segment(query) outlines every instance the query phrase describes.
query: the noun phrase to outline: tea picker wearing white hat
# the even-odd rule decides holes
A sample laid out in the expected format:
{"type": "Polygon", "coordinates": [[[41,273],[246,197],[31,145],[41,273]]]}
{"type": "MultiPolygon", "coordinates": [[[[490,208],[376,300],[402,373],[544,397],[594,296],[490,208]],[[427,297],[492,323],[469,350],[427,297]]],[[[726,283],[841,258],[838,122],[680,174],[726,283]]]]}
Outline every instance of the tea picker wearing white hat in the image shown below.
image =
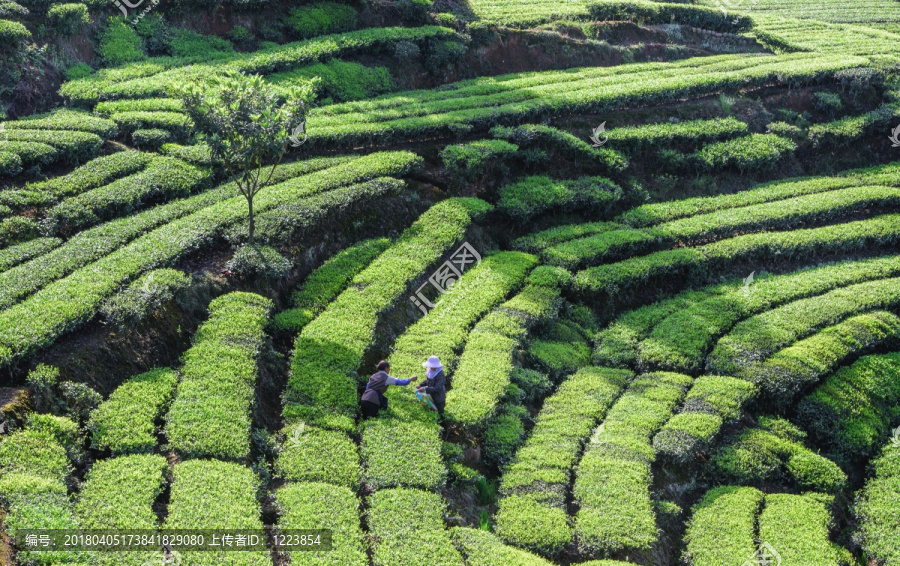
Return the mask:
{"type": "Polygon", "coordinates": [[[426,380],[421,383],[417,386],[417,390],[430,395],[437,409],[439,415],[443,416],[446,399],[446,379],[441,362],[437,356],[430,356],[427,361],[422,364],[426,371],[426,380]]]}

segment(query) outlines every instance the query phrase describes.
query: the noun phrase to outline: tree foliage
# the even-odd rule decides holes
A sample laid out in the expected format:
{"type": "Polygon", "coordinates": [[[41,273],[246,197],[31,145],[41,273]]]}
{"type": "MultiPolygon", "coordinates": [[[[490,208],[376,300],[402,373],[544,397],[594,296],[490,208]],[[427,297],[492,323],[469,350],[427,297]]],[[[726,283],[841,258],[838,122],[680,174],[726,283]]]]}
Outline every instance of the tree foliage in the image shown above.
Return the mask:
{"type": "Polygon", "coordinates": [[[299,145],[298,137],[304,133],[308,94],[299,89],[289,90],[275,89],[260,76],[229,73],[225,76],[212,79],[205,85],[187,85],[178,93],[197,130],[209,146],[214,160],[221,160],[226,171],[232,178],[249,205],[249,243],[254,243],[254,225],[253,198],[268,182],[287,150],[288,143],[299,145]]]}

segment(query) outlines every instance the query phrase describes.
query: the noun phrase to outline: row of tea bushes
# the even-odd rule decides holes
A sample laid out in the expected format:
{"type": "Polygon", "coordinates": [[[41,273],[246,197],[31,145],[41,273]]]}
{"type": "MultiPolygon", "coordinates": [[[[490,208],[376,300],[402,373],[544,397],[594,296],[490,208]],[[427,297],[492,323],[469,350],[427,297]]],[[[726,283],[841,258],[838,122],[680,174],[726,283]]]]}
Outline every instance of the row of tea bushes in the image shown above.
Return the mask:
{"type": "Polygon", "coordinates": [[[806,566],[836,566],[847,553],[829,541],[829,530],[832,520],[829,510],[831,498],[822,494],[812,493],[797,495],[775,493],[767,495],[751,487],[721,486],[708,491],[694,508],[686,537],[687,545],[684,555],[684,561],[692,566],[717,566],[751,560],[776,560],[773,550],[785,563],[806,566]]]}
{"type": "MultiPolygon", "coordinates": [[[[201,524],[204,529],[263,530],[260,505],[257,495],[260,488],[260,479],[251,469],[239,464],[211,459],[207,460],[195,459],[175,464],[166,518],[162,528],[169,529],[196,529],[201,524]]],[[[200,566],[273,566],[269,551],[186,551],[181,553],[184,563],[200,566]]]]}
{"type": "Polygon", "coordinates": [[[575,523],[575,535],[580,548],[607,555],[622,551],[639,554],[648,554],[658,539],[655,514],[650,492],[652,481],[651,465],[655,459],[655,452],[651,444],[652,437],[671,417],[693,381],[691,377],[672,373],[652,373],[638,377],[610,409],[603,422],[594,432],[578,466],[572,494],[579,507],[575,523]]]}
{"type": "MultiPolygon", "coordinates": [[[[115,531],[125,531],[129,529],[139,529],[151,532],[156,529],[158,520],[154,508],[154,504],[166,485],[166,477],[169,472],[168,463],[163,456],[155,454],[136,454],[97,461],[90,469],[78,495],[75,507],[75,515],[79,528],[115,531]]],[[[159,553],[155,551],[125,552],[96,552],[85,552],[90,563],[100,566],[138,566],[157,557],[159,553]]]]}
{"type": "Polygon", "coordinates": [[[162,57],[101,70],[87,77],[66,82],[60,89],[60,95],[79,105],[91,105],[100,101],[127,98],[156,98],[170,96],[170,86],[209,78],[210,76],[232,71],[248,74],[266,74],[294,69],[303,65],[353,53],[390,46],[400,41],[423,42],[433,38],[447,39],[457,36],[452,29],[434,26],[411,27],[373,28],[317,37],[304,41],[285,44],[251,53],[240,53],[203,62],[186,58],[162,57]]]}
{"type": "MultiPolygon", "coordinates": [[[[53,342],[57,337],[82,325],[92,318],[104,301],[123,285],[148,270],[171,263],[206,244],[232,226],[247,219],[246,201],[241,195],[224,200],[213,199],[209,206],[165,224],[64,278],[50,284],[24,301],[0,313],[0,363],[8,363],[13,359],[53,342]]],[[[356,190],[349,185],[391,173],[403,174],[419,160],[408,152],[370,154],[323,171],[305,175],[274,185],[256,196],[255,209],[262,213],[284,203],[301,201],[309,216],[316,219],[336,206],[344,206],[355,198],[356,190]]],[[[4,277],[17,268],[0,275],[4,277]]]]}
{"type": "Polygon", "coordinates": [[[152,452],[157,444],[155,421],[162,416],[173,398],[178,378],[176,372],[167,368],[159,368],[131,377],[120,385],[92,414],[87,427],[91,434],[91,442],[93,447],[99,450],[108,450],[114,455],[152,452]]]}
{"type": "Polygon", "coordinates": [[[724,288],[724,292],[715,293],[703,300],[677,310],[656,323],[625,357],[638,367],[697,373],[703,366],[705,358],[718,339],[740,321],[791,302],[817,295],[845,286],[880,279],[900,276],[900,255],[887,256],[848,261],[804,269],[782,275],[765,274],[755,277],[748,289],[736,282],[724,288]]]}
{"type": "MultiPolygon", "coordinates": [[[[477,338],[478,327],[475,323],[509,294],[520,286],[537,261],[535,257],[521,252],[500,252],[488,256],[465,272],[429,313],[411,326],[395,341],[389,361],[393,376],[410,377],[422,373],[422,362],[432,355],[439,356],[446,376],[452,376],[453,389],[457,390],[466,354],[458,357],[456,353],[465,345],[467,351],[477,338]],[[454,374],[458,358],[462,363],[454,374]]],[[[401,486],[439,491],[446,480],[447,471],[441,456],[440,428],[436,423],[433,412],[423,409],[409,388],[388,388],[389,407],[386,415],[365,422],[362,434],[362,450],[365,484],[374,489],[401,486]]],[[[449,408],[463,402],[455,401],[449,393],[447,401],[449,408]]]]}
{"type": "MultiPolygon", "coordinates": [[[[162,205],[126,218],[120,218],[80,232],[49,253],[39,256],[0,276],[0,308],[9,308],[49,284],[112,253],[136,239],[171,222],[232,198],[239,197],[239,191],[231,182],[194,196],[162,205]]],[[[271,183],[277,183],[347,163],[347,159],[324,158],[290,164],[277,168],[271,183]]]]}
{"type": "MultiPolygon", "coordinates": [[[[481,431],[489,419],[496,414],[498,404],[510,384],[515,366],[515,352],[526,342],[530,328],[555,319],[560,306],[560,289],[552,282],[545,284],[529,283],[522,291],[495,309],[475,325],[459,359],[459,365],[453,377],[453,388],[447,395],[447,417],[474,432],[481,431]]],[[[538,273],[544,268],[538,267],[531,275],[538,273]]]]}
{"type": "Polygon", "coordinates": [[[211,175],[210,171],[171,157],[155,157],[142,171],[117,179],[106,185],[85,191],[65,199],[48,210],[46,217],[60,232],[69,233],[121,216],[126,216],[141,208],[153,203],[173,200],[186,197],[208,185],[211,175]]]}
{"type": "Polygon", "coordinates": [[[580,164],[587,160],[589,168],[595,168],[606,174],[618,173],[624,171],[628,165],[628,159],[618,151],[600,147],[595,147],[565,131],[541,124],[528,124],[514,127],[497,126],[490,131],[491,136],[511,142],[523,149],[538,149],[545,152],[554,158],[561,157],[580,164]]]}
{"type": "Polygon", "coordinates": [[[344,145],[364,143],[386,143],[418,137],[448,136],[476,128],[487,128],[511,121],[539,120],[562,112],[577,113],[595,113],[628,106],[647,105],[675,99],[698,97],[712,92],[772,84],[807,84],[820,81],[843,69],[867,64],[861,57],[797,53],[777,56],[761,55],[724,55],[696,58],[667,63],[643,63],[606,67],[514,74],[457,82],[452,89],[412,91],[379,97],[371,100],[330,105],[313,109],[310,114],[310,122],[316,121],[317,127],[310,131],[310,142],[316,145],[344,145]]]}
{"type": "Polygon", "coordinates": [[[137,173],[146,167],[155,157],[151,154],[134,151],[122,151],[94,159],[76,168],[70,173],[43,181],[29,184],[23,189],[3,191],[0,195],[0,203],[18,209],[33,206],[48,206],[54,204],[67,197],[72,197],[108,184],[118,179],[137,173]]]}
{"type": "Polygon", "coordinates": [[[742,207],[725,209],[675,220],[644,228],[623,228],[598,233],[546,247],[541,254],[545,262],[570,268],[574,268],[602,263],[614,259],[632,256],[656,249],[682,243],[706,242],[752,231],[769,230],[787,230],[829,222],[865,211],[892,210],[900,199],[900,189],[895,187],[873,186],[855,186],[742,207]]]}
{"type": "Polygon", "coordinates": [[[896,535],[900,526],[900,504],[897,500],[897,494],[900,490],[900,450],[894,441],[885,445],[882,454],[872,464],[872,476],[861,491],[854,507],[854,513],[858,522],[858,529],[854,534],[854,539],[863,549],[868,559],[889,566],[900,563],[900,548],[896,535]]]}
{"type": "MultiPolygon", "coordinates": [[[[435,421],[433,412],[421,407],[405,388],[390,388],[388,414],[366,422],[363,429],[362,446],[365,483],[377,489],[371,499],[370,524],[375,532],[384,533],[373,549],[375,564],[419,565],[424,552],[429,563],[463,564],[443,523],[444,503],[438,493],[446,481],[447,471],[442,457],[440,427],[435,421]],[[392,515],[408,518],[401,521],[400,532],[388,534],[392,515]]],[[[537,262],[536,257],[519,252],[499,252],[488,256],[465,272],[428,313],[396,340],[390,360],[392,374],[405,377],[420,370],[422,361],[430,355],[438,355],[456,391],[460,384],[459,376],[466,371],[466,355],[478,337],[479,327],[497,311],[484,315],[525,282],[527,274],[537,262]],[[464,343],[466,348],[461,356],[456,355],[464,343]]],[[[448,412],[463,401],[456,401],[448,395],[448,412]]]]}
{"type": "Polygon", "coordinates": [[[861,358],[852,365],[843,367],[831,375],[797,405],[798,421],[810,435],[817,445],[825,448],[826,453],[838,463],[845,465],[873,456],[890,432],[896,418],[896,406],[900,400],[900,353],[866,356],[861,358]]]}
{"type": "Polygon", "coordinates": [[[305,279],[300,288],[291,295],[291,308],[277,314],[272,321],[273,330],[278,333],[297,334],[308,323],[324,310],[327,306],[346,286],[353,278],[389,247],[391,241],[386,238],[378,238],[358,243],[339,252],[325,262],[305,279]]]}
{"type": "Polygon", "coordinates": [[[545,553],[555,553],[572,540],[572,530],[565,509],[566,494],[572,478],[572,472],[594,427],[601,421],[633,376],[631,371],[590,367],[579,371],[562,383],[556,392],[546,398],[531,433],[503,475],[500,487],[502,495],[499,512],[496,516],[498,534],[507,543],[545,553]]]}
{"type": "Polygon", "coordinates": [[[845,489],[848,484],[847,475],[833,462],[806,447],[803,443],[806,437],[805,433],[789,422],[781,418],[761,416],[757,420],[758,426],[746,428],[735,433],[724,441],[709,461],[708,468],[713,477],[720,479],[727,483],[764,487],[772,483],[787,482],[802,490],[812,490],[835,494],[845,489]]]}
{"type": "Polygon", "coordinates": [[[767,395],[779,397],[779,402],[774,406],[786,406],[790,400],[807,387],[815,384],[848,360],[868,352],[880,349],[892,350],[900,347],[900,317],[885,311],[874,311],[869,313],[853,316],[826,328],[775,353],[763,362],[756,364],[756,371],[752,378],[767,395]]]}
{"type": "Polygon", "coordinates": [[[3,132],[0,144],[0,151],[16,155],[19,160],[18,171],[14,165],[5,164],[3,174],[14,175],[35,165],[58,164],[72,165],[85,162],[97,156],[104,140],[100,137],[90,132],[14,129],[3,132]]]}
{"type": "Polygon", "coordinates": [[[540,253],[545,261],[558,265],[574,266],[599,262],[683,238],[697,238],[712,233],[724,236],[742,229],[764,225],[776,221],[789,228],[792,221],[808,215],[817,218],[833,209],[838,215],[847,210],[841,199],[854,199],[855,191],[838,191],[854,187],[867,186],[890,200],[894,194],[888,188],[900,185],[900,170],[894,163],[864,169],[850,170],[832,177],[810,177],[767,183],[739,193],[709,197],[700,197],[639,206],[622,214],[612,222],[596,222],[559,226],[524,236],[514,242],[514,248],[540,253]],[[834,206],[817,198],[801,198],[830,192],[834,206]]]}
{"type": "Polygon", "coordinates": [[[82,111],[61,108],[44,114],[29,116],[20,120],[4,122],[4,126],[7,131],[18,130],[59,131],[76,131],[87,132],[97,135],[105,140],[115,137],[118,133],[115,122],[106,118],[98,117],[82,111]]]}
{"type": "Polygon", "coordinates": [[[670,418],[653,439],[653,447],[656,452],[680,463],[686,463],[712,447],[713,440],[725,424],[735,423],[742,415],[745,407],[756,395],[758,389],[751,382],[731,377],[706,375],[696,379],[687,394],[681,411],[670,418]]]}
{"type": "Polygon", "coordinates": [[[58,238],[44,237],[46,238],[37,238],[12,246],[0,250],[0,273],[48,252],[61,245],[63,241],[58,238]]]}
{"type": "Polygon", "coordinates": [[[615,220],[635,228],[644,227],[709,213],[777,201],[811,194],[815,194],[843,188],[859,186],[900,186],[900,165],[893,163],[868,168],[848,170],[834,176],[803,177],[794,179],[773,181],[739,193],[706,197],[698,197],[661,203],[656,203],[639,206],[621,215],[615,220]]]}
{"type": "Polygon", "coordinates": [[[637,293],[633,290],[666,283],[671,286],[687,283],[701,283],[739,263],[764,261],[776,256],[780,259],[801,259],[805,261],[821,256],[854,253],[892,246],[900,240],[900,216],[889,214],[868,219],[823,227],[780,232],[749,234],[691,248],[677,248],[582,270],[575,274],[575,288],[579,295],[595,303],[616,305],[633,300],[637,293]]]}
{"type": "MultiPolygon", "coordinates": [[[[367,554],[368,543],[360,525],[360,503],[353,489],[328,482],[311,482],[288,483],[275,492],[279,509],[278,525],[280,529],[330,529],[332,533],[332,550],[325,552],[297,551],[291,553],[291,564],[298,566],[369,566],[369,560],[367,554]]],[[[328,452],[313,457],[327,459],[328,452]]]]}
{"type": "MultiPolygon", "coordinates": [[[[79,445],[78,424],[66,418],[47,415],[33,415],[32,425],[7,436],[0,443],[0,494],[6,510],[4,525],[9,536],[21,548],[27,548],[22,531],[34,529],[76,529],[77,525],[67,491],[72,465],[67,453],[67,444],[79,445]]],[[[41,565],[50,565],[61,562],[78,562],[78,553],[70,551],[32,552],[23,550],[18,553],[18,560],[41,565]]]]}
{"type": "Polygon", "coordinates": [[[491,206],[480,199],[448,199],[431,207],[386,250],[367,267],[353,278],[351,284],[317,317],[304,328],[295,341],[291,375],[286,390],[284,416],[289,422],[302,420],[330,428],[353,430],[358,403],[355,379],[350,375],[358,368],[362,358],[374,339],[374,331],[380,315],[396,303],[412,282],[462,239],[472,220],[490,210],[491,206]]]}
{"type": "Polygon", "coordinates": [[[270,300],[252,293],[234,292],[212,300],[209,307],[209,317],[195,333],[192,347],[183,355],[184,365],[180,371],[182,377],[178,384],[174,401],[166,417],[166,434],[173,449],[183,457],[211,457],[224,460],[247,461],[250,454],[251,413],[258,374],[258,357],[263,350],[266,340],[264,329],[273,306],[270,300]]]}
{"type": "Polygon", "coordinates": [[[900,303],[900,278],[887,278],[845,286],[816,296],[795,301],[751,317],[734,326],[731,331],[720,339],[708,358],[706,370],[723,375],[754,377],[748,370],[755,366],[757,361],[767,359],[778,351],[826,326],[835,324],[849,316],[874,309],[891,309],[900,303]]]}

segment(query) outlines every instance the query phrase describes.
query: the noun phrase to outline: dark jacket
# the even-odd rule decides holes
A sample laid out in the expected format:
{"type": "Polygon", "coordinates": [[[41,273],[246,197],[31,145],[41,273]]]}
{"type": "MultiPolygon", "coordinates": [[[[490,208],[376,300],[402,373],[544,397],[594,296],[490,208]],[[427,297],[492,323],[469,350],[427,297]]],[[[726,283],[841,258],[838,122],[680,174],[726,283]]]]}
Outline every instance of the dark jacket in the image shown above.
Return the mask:
{"type": "Polygon", "coordinates": [[[426,380],[419,384],[419,387],[424,386],[426,387],[425,392],[429,394],[440,412],[442,412],[446,402],[446,379],[442,368],[433,378],[426,378],[426,380]]]}
{"type": "Polygon", "coordinates": [[[372,375],[369,380],[366,390],[361,397],[361,401],[371,403],[386,408],[387,402],[385,395],[388,385],[388,374],[382,370],[372,375]]]}

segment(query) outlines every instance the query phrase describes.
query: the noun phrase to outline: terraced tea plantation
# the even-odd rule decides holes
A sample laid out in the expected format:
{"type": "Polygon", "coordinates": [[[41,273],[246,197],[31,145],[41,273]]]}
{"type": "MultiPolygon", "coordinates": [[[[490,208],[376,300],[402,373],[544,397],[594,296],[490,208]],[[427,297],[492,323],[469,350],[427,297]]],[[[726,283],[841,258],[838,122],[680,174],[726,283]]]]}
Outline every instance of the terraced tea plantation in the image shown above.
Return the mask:
{"type": "Polygon", "coordinates": [[[98,0],[0,0],[0,564],[11,566],[571,566],[900,566],[900,4],[893,0],[671,0],[225,0],[219,3],[98,0]]]}

